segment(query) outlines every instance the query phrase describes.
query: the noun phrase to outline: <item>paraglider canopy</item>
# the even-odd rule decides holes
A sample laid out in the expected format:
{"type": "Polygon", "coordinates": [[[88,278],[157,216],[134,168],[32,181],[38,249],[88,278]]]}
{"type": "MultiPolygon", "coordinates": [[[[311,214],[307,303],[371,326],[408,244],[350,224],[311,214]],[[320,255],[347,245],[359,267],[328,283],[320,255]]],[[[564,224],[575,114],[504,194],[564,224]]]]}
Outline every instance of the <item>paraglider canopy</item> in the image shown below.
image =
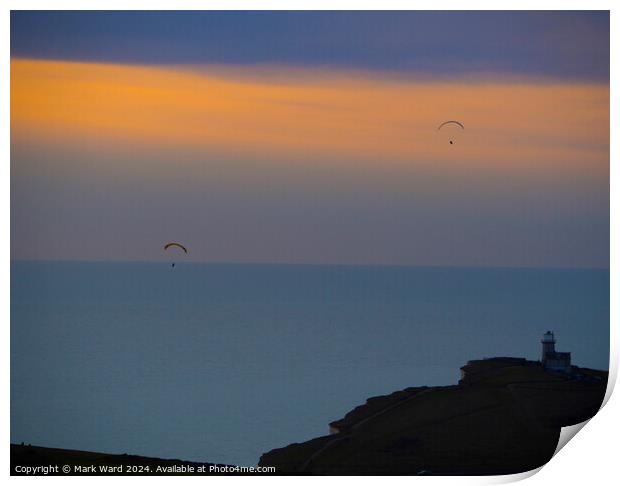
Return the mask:
{"type": "Polygon", "coordinates": [[[169,242],[171,243],[167,243],[164,247],[164,250],[166,250],[171,247],[177,247],[184,251],[187,255],[188,251],[182,244],[174,242],[169,242]]]}
{"type": "Polygon", "coordinates": [[[461,122],[453,120],[449,120],[444,122],[439,125],[438,130],[440,130],[446,125],[450,124],[454,124],[458,126],[462,129],[464,130],[464,126],[461,122]]]}

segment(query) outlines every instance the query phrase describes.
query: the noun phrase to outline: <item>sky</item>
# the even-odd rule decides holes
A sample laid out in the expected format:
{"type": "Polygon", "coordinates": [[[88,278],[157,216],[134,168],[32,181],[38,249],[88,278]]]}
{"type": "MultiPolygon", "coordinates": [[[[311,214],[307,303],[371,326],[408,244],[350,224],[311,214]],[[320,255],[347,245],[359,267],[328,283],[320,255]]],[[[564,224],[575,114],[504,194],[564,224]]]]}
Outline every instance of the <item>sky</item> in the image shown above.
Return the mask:
{"type": "Polygon", "coordinates": [[[605,12],[11,12],[11,258],[16,259],[165,261],[164,242],[181,240],[190,250],[187,260],[211,262],[562,267],[609,267],[609,14],[605,12]],[[436,130],[443,120],[461,120],[464,130],[453,125],[436,130]]]}

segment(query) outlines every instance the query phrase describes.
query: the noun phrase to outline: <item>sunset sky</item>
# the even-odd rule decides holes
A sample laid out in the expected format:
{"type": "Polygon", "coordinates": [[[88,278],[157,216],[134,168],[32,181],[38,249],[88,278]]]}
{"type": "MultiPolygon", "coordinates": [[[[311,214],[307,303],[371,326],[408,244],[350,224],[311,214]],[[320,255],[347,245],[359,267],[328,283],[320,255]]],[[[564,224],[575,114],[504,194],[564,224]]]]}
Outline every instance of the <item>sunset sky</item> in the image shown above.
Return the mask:
{"type": "Polygon", "coordinates": [[[213,262],[599,267],[609,266],[609,14],[601,12],[11,12],[11,254],[13,259],[162,260],[165,241],[181,241],[191,250],[187,260],[213,262]],[[466,129],[436,130],[444,120],[460,120],[466,129]]]}

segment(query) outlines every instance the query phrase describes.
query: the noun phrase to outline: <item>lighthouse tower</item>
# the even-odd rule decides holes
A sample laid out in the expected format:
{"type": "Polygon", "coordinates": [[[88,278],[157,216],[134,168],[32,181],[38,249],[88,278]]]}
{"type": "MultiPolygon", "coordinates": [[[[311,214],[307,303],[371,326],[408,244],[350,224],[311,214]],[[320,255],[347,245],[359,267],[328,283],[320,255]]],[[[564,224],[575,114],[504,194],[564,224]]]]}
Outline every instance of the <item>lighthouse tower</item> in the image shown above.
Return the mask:
{"type": "Polygon", "coordinates": [[[554,338],[554,333],[548,330],[543,336],[541,341],[542,345],[542,351],[541,360],[544,365],[549,357],[555,356],[555,344],[556,342],[554,338]]]}

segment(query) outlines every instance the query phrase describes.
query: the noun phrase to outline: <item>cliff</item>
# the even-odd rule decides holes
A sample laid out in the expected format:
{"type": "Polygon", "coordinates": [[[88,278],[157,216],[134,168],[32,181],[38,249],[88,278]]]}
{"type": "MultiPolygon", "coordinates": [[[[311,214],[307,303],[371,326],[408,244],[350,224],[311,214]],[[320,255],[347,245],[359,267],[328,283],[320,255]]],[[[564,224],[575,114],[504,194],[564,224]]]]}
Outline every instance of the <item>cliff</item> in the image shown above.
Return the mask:
{"type": "Polygon", "coordinates": [[[539,363],[517,358],[494,358],[468,362],[463,368],[460,383],[454,386],[409,388],[385,396],[372,398],[329,426],[332,434],[270,451],[261,456],[259,466],[276,466],[279,474],[313,474],[382,475],[397,474],[470,475],[509,474],[527,471],[543,465],[551,458],[556,448],[561,427],[581,422],[593,416],[602,404],[606,388],[607,372],[573,367],[570,374],[546,371],[539,363]]]}
{"type": "MultiPolygon", "coordinates": [[[[332,434],[270,451],[261,456],[259,466],[275,466],[276,474],[417,475],[478,475],[519,473],[539,467],[551,458],[556,448],[561,427],[581,422],[596,414],[605,396],[608,372],[574,367],[569,374],[547,371],[539,363],[517,358],[493,358],[471,361],[461,368],[461,379],[457,385],[436,387],[412,387],[383,396],[370,398],[340,419],[329,424],[332,434]]],[[[212,464],[120,454],[111,454],[11,444],[11,474],[25,474],[26,468],[48,467],[47,472],[38,469],[36,474],[63,474],[62,465],[70,465],[72,474],[147,474],[154,475],[185,474],[245,474],[231,466],[224,472],[211,470],[212,464]]]]}

